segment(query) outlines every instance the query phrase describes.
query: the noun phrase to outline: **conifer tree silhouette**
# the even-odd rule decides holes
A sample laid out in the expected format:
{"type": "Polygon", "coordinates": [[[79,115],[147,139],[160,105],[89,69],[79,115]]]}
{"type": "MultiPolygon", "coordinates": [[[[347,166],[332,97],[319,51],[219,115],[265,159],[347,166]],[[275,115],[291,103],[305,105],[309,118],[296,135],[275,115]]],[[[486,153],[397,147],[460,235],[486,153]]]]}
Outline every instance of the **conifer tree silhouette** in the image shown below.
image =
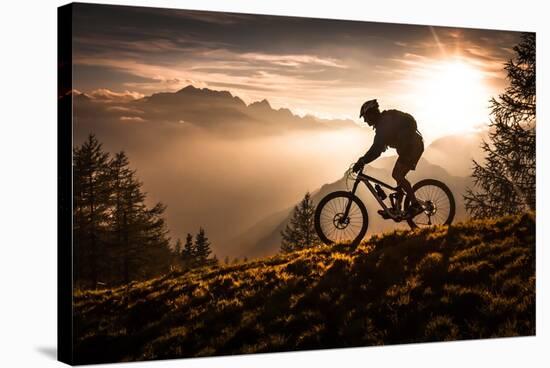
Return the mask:
{"type": "Polygon", "coordinates": [[[499,97],[491,100],[492,116],[488,141],[481,145],[486,154],[484,163],[473,161],[474,188],[468,188],[464,197],[466,209],[475,218],[500,216],[535,209],[536,179],[535,173],[536,161],[536,42],[534,33],[524,33],[519,44],[514,47],[515,56],[505,64],[509,85],[499,97]]]}
{"type": "Polygon", "coordinates": [[[295,208],[290,222],[281,233],[282,238],[281,251],[284,253],[300,249],[308,248],[318,244],[320,241],[314,227],[314,218],[315,206],[311,198],[311,194],[307,192],[302,200],[295,208]]]}
{"type": "Polygon", "coordinates": [[[207,264],[208,259],[210,254],[211,254],[210,243],[207,237],[206,238],[205,230],[201,227],[198,234],[196,235],[195,240],[194,246],[195,256],[196,261],[200,266],[207,264]]]}

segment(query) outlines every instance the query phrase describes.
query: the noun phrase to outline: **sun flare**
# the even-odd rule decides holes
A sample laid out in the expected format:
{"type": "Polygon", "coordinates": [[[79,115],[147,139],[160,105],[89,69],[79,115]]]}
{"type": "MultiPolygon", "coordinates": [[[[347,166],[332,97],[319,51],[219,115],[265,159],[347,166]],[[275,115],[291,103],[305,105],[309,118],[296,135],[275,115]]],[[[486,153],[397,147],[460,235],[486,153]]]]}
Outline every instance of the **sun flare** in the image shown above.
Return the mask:
{"type": "Polygon", "coordinates": [[[490,95],[483,72],[474,65],[466,61],[458,59],[456,60],[445,60],[426,67],[419,70],[417,78],[414,82],[414,110],[418,119],[429,125],[432,135],[448,134],[471,131],[488,121],[489,111],[488,102],[490,95]]]}

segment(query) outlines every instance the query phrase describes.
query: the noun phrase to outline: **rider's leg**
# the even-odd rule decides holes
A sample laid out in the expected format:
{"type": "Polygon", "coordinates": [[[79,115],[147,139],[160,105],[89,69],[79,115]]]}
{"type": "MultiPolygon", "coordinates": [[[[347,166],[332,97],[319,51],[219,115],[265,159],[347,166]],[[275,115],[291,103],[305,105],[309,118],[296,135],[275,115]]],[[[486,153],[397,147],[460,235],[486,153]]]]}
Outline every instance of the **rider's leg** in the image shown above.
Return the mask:
{"type": "Polygon", "coordinates": [[[415,196],[414,192],[410,183],[406,178],[407,173],[410,171],[410,168],[398,160],[396,163],[392,172],[392,176],[399,186],[403,188],[407,195],[411,200],[411,204],[415,204],[418,202],[415,196]]]}

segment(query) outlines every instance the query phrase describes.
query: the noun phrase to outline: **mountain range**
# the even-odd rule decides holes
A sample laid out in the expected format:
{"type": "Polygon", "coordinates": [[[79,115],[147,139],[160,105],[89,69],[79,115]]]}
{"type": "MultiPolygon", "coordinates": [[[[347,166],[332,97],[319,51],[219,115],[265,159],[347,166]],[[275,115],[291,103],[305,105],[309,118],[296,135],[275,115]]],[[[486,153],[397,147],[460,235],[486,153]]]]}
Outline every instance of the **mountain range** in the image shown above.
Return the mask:
{"type": "Polygon", "coordinates": [[[133,100],[125,98],[99,98],[106,95],[91,95],[84,93],[75,93],[78,108],[85,113],[99,114],[121,120],[141,122],[163,122],[179,124],[190,124],[228,135],[237,132],[242,135],[276,134],[291,130],[319,130],[326,129],[359,128],[352,120],[330,119],[321,119],[310,115],[300,116],[294,114],[287,108],[274,109],[266,99],[253,102],[247,105],[243,100],[227,91],[218,91],[205,88],[198,88],[190,85],[175,92],[161,92],[133,100]]]}

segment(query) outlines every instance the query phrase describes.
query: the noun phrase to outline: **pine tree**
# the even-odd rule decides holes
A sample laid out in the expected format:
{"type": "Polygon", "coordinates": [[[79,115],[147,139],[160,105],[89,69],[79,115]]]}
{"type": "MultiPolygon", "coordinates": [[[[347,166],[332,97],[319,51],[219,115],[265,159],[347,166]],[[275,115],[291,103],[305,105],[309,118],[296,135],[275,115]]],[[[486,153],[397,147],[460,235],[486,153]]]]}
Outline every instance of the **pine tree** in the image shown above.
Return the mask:
{"type": "Polygon", "coordinates": [[[195,247],[193,243],[193,237],[189,232],[186,237],[186,241],[182,252],[182,257],[183,263],[187,268],[191,268],[195,267],[196,263],[195,247]]]}
{"type": "Polygon", "coordinates": [[[194,267],[196,263],[195,258],[195,248],[193,242],[193,237],[189,232],[186,237],[186,240],[182,253],[183,264],[190,268],[194,267]]]}
{"type": "Polygon", "coordinates": [[[295,208],[290,222],[281,233],[282,238],[281,249],[282,252],[289,252],[295,250],[308,248],[319,244],[319,239],[314,227],[314,218],[315,206],[312,200],[309,192],[307,192],[302,200],[295,208]]]}
{"type": "Polygon", "coordinates": [[[196,235],[195,240],[194,246],[195,252],[195,258],[198,265],[202,266],[207,264],[208,258],[211,252],[210,245],[211,245],[207,237],[206,238],[205,230],[201,227],[198,234],[196,235]]]}
{"type": "Polygon", "coordinates": [[[146,193],[142,191],[142,183],[138,181],[135,171],[130,168],[128,159],[124,152],[117,153],[111,160],[108,153],[103,152],[102,147],[93,134],[82,145],[74,148],[73,162],[74,202],[74,222],[75,256],[76,270],[75,275],[77,283],[85,286],[96,287],[99,281],[106,283],[127,283],[134,279],[141,279],[153,276],[168,270],[172,257],[169,245],[168,231],[163,216],[166,207],[159,202],[150,209],[145,205],[146,193]]]}
{"type": "Polygon", "coordinates": [[[150,209],[145,205],[146,194],[142,190],[142,183],[137,180],[135,170],[130,169],[128,158],[124,152],[118,152],[110,163],[110,168],[112,187],[112,202],[113,206],[111,220],[111,231],[114,242],[113,248],[117,250],[113,256],[121,262],[122,282],[127,283],[132,280],[151,276],[162,270],[164,265],[169,263],[169,242],[165,222],[162,216],[165,210],[164,204],[158,203],[150,209]]]}
{"type": "Polygon", "coordinates": [[[474,179],[474,188],[469,188],[464,196],[466,208],[472,216],[477,218],[498,216],[530,210],[535,210],[536,179],[535,175],[536,141],[536,42],[534,33],[524,33],[519,44],[514,47],[515,57],[504,64],[509,84],[502,95],[491,100],[492,116],[490,125],[489,142],[484,142],[482,148],[486,154],[484,165],[475,161],[472,175],[474,179]]]}
{"type": "MultiPolygon", "coordinates": [[[[129,160],[123,152],[119,152],[110,162],[111,189],[112,209],[110,228],[111,232],[111,240],[112,244],[111,249],[110,260],[117,264],[118,274],[114,277],[126,283],[131,279],[131,258],[136,249],[134,249],[135,245],[138,240],[137,231],[138,206],[145,199],[139,190],[139,186],[134,177],[134,173],[129,167],[129,160]]],[[[113,264],[112,268],[116,268],[113,264]]]]}
{"type": "Polygon", "coordinates": [[[144,209],[141,214],[142,228],[143,236],[140,244],[141,248],[139,252],[139,264],[138,268],[141,272],[142,278],[148,278],[166,272],[171,259],[170,245],[170,239],[168,235],[168,231],[164,217],[164,213],[167,207],[162,203],[158,203],[151,208],[147,208],[144,203],[144,209]]]}
{"type": "Polygon", "coordinates": [[[183,244],[180,238],[178,238],[174,246],[174,253],[177,257],[181,257],[182,252],[183,248],[183,244]]]}
{"type": "Polygon", "coordinates": [[[208,264],[212,266],[217,266],[219,265],[219,261],[217,257],[218,256],[214,254],[213,257],[212,257],[208,260],[208,264]]]}
{"type": "Polygon", "coordinates": [[[110,163],[113,186],[113,198],[112,233],[116,252],[113,257],[121,263],[121,274],[122,282],[127,283],[132,279],[136,278],[133,272],[136,268],[135,260],[141,238],[141,223],[140,215],[144,208],[143,203],[145,199],[145,195],[141,192],[141,185],[135,177],[135,172],[129,168],[129,162],[126,155],[120,151],[110,163]]]}
{"type": "Polygon", "coordinates": [[[183,243],[180,238],[177,238],[177,239],[171,250],[171,269],[174,269],[174,266],[178,266],[176,267],[180,268],[183,266],[183,260],[182,256],[183,248],[183,243]]]}
{"type": "Polygon", "coordinates": [[[98,141],[94,135],[89,135],[86,141],[79,147],[74,147],[73,154],[74,226],[73,228],[76,277],[77,283],[87,284],[93,288],[97,287],[101,274],[105,267],[101,264],[100,259],[105,250],[106,245],[105,240],[109,218],[110,198],[109,167],[108,169],[109,155],[103,151],[102,145],[98,141]]]}

